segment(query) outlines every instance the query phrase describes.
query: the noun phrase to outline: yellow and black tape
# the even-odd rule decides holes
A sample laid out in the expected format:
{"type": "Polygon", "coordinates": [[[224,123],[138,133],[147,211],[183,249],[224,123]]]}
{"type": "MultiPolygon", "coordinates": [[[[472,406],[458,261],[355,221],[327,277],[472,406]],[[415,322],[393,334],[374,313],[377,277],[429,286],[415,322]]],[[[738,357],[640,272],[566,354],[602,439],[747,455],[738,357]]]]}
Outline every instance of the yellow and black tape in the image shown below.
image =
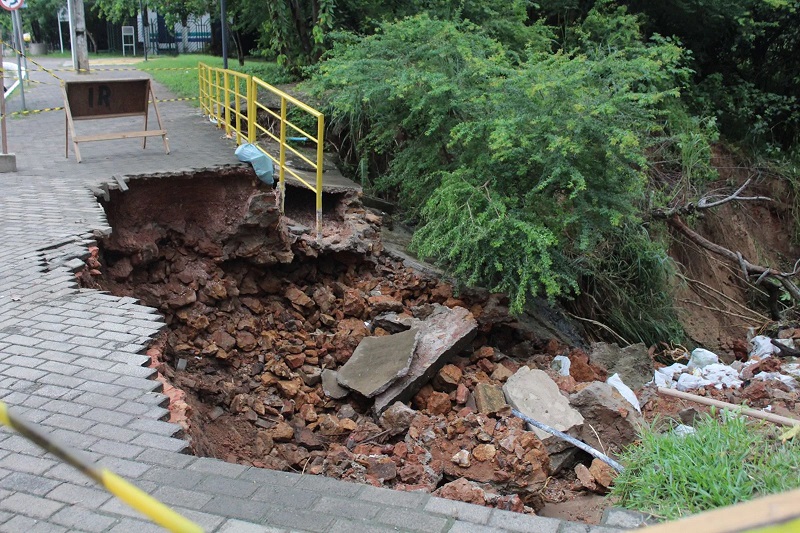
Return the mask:
{"type": "MultiPolygon", "coordinates": [[[[61,106],[59,107],[55,107],[45,108],[30,110],[10,112],[5,115],[7,116],[24,116],[33,114],[37,114],[45,112],[59,111],[63,111],[65,107],[61,106]]],[[[199,97],[183,97],[185,98],[158,99],[158,103],[170,102],[189,101],[197,100],[199,97]]],[[[152,101],[148,102],[152,104],[152,101]]]]}
{"type": "Polygon", "coordinates": [[[64,81],[52,72],[54,70],[48,69],[37,62],[22,52],[18,50],[8,43],[0,39],[0,43],[9,48],[22,57],[26,58],[26,60],[30,62],[34,65],[38,67],[42,71],[47,73],[55,78],[60,81],[64,81]]]}
{"type": "Polygon", "coordinates": [[[150,68],[120,67],[116,68],[103,68],[81,69],[67,69],[69,68],[50,69],[57,72],[80,72],[96,72],[119,71],[137,71],[141,72],[160,71],[177,71],[196,70],[198,67],[172,67],[150,68]]]}
{"type": "Polygon", "coordinates": [[[179,514],[151,496],[105,468],[97,468],[76,455],[65,447],[55,442],[52,437],[44,433],[31,423],[10,412],[6,404],[0,400],[0,424],[10,427],[29,440],[74,467],[135,509],[148,517],[154,522],[172,532],[181,533],[203,533],[203,528],[179,514]]]}

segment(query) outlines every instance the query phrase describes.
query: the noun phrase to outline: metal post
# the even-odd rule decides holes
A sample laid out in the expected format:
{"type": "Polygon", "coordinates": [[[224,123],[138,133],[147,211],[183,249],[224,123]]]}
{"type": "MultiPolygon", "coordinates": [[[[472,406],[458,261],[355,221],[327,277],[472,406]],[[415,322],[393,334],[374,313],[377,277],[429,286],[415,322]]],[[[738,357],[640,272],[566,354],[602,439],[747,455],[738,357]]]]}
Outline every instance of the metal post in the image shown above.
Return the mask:
{"type": "Polygon", "coordinates": [[[287,105],[287,101],[285,96],[281,96],[280,121],[280,133],[279,156],[279,183],[280,205],[280,212],[282,216],[285,212],[285,185],[286,133],[287,105]]]}
{"type": "Polygon", "coordinates": [[[14,39],[18,51],[17,55],[17,73],[23,110],[27,110],[24,91],[24,77],[22,73],[22,64],[21,55],[24,48],[21,27],[21,19],[18,10],[12,12],[12,24],[14,27],[14,39]]]}
{"type": "Polygon", "coordinates": [[[74,0],[67,0],[68,14],[69,27],[70,35],[70,46],[73,69],[77,70],[78,66],[76,48],[76,39],[74,19],[74,6],[73,4],[74,0]]]}
{"type": "Polygon", "coordinates": [[[62,22],[59,14],[58,23],[59,34],[60,44],[60,50],[62,54],[64,50],[63,41],[63,37],[61,25],[62,22]]]}
{"type": "MultiPolygon", "coordinates": [[[[7,136],[6,117],[6,108],[5,97],[4,80],[3,78],[4,72],[2,68],[0,68],[0,134],[2,138],[2,155],[8,154],[7,136]]],[[[2,57],[4,57],[4,46],[2,42],[2,30],[0,30],[0,61],[2,61],[2,57]]]]}
{"type": "Polygon", "coordinates": [[[228,70],[228,50],[227,48],[228,44],[227,25],[227,13],[226,0],[220,0],[221,20],[221,34],[222,46],[223,68],[228,70]]]}
{"type": "Polygon", "coordinates": [[[317,240],[320,241],[322,237],[322,201],[323,183],[324,161],[324,115],[318,116],[317,139],[317,155],[316,184],[316,222],[317,240]]]}

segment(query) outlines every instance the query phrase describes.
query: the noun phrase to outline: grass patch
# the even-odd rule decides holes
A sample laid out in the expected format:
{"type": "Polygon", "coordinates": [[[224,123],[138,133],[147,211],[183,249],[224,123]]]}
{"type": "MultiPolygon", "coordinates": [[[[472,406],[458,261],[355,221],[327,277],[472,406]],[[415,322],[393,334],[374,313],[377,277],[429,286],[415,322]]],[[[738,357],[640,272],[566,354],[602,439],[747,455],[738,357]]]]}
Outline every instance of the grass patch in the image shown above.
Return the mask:
{"type": "Polygon", "coordinates": [[[701,420],[695,427],[696,433],[683,438],[671,432],[659,433],[653,425],[643,430],[640,443],[628,448],[620,460],[626,467],[625,472],[616,478],[612,493],[624,507],[641,511],[666,519],[675,519],[688,515],[749,500],[755,497],[784,491],[800,487],[800,444],[794,442],[780,443],[778,429],[737,416],[724,417],[721,421],[709,416],[701,420]]]}
{"type": "MultiPolygon", "coordinates": [[[[179,97],[198,97],[198,80],[196,66],[201,62],[221,69],[223,65],[222,58],[203,54],[185,54],[174,57],[159,57],[135,64],[140,70],[149,72],[156,81],[163,84],[179,97]],[[175,70],[157,70],[159,69],[177,69],[175,70]]],[[[271,84],[279,84],[291,81],[290,77],[283,68],[272,62],[253,60],[248,60],[244,66],[239,66],[237,61],[229,61],[229,69],[256,76],[271,84]]]]}

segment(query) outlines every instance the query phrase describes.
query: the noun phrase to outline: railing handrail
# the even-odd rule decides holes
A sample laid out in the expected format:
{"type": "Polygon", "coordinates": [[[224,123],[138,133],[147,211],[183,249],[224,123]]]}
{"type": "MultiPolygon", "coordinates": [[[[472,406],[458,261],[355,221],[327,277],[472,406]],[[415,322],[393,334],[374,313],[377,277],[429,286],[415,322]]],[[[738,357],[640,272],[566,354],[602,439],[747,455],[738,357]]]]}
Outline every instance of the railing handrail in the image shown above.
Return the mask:
{"type": "Polygon", "coordinates": [[[286,172],[316,194],[316,223],[317,239],[321,238],[323,173],[324,169],[324,114],[298,99],[255,76],[228,69],[214,67],[198,62],[199,102],[204,113],[215,120],[218,127],[224,127],[228,135],[234,135],[237,143],[248,142],[253,144],[278,165],[278,178],[281,214],[284,214],[285,192],[285,178],[286,172]],[[317,132],[316,137],[286,118],[289,103],[317,120],[317,132]],[[287,126],[306,137],[309,141],[316,144],[315,161],[305,155],[287,143],[287,126]],[[286,165],[287,149],[314,169],[316,180],[315,186],[311,185],[294,170],[286,165]],[[257,109],[264,110],[279,122],[281,132],[277,136],[257,122],[257,109]],[[280,99],[280,115],[258,100],[258,88],[267,90],[280,99]],[[278,142],[279,152],[277,158],[258,145],[258,131],[278,142]],[[242,99],[245,100],[245,110],[242,109],[242,99]],[[245,123],[247,127],[246,134],[242,127],[245,123]]]}

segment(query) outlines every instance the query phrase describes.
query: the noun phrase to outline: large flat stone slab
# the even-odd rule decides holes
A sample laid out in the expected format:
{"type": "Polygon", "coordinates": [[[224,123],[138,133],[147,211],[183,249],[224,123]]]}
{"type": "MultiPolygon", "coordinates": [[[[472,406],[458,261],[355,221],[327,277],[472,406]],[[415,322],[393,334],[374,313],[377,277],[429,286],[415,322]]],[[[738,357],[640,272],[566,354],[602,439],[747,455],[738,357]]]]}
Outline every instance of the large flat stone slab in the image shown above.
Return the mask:
{"type": "Polygon", "coordinates": [[[412,359],[417,346],[419,329],[413,328],[406,331],[392,335],[376,337],[366,337],[361,341],[348,361],[338,371],[337,379],[340,385],[356,391],[367,397],[372,397],[384,391],[393,383],[400,378],[408,374],[412,359]]]}
{"type": "MultiPolygon", "coordinates": [[[[556,383],[543,371],[522,366],[514,375],[509,378],[503,388],[508,403],[522,413],[537,421],[574,436],[578,436],[583,424],[584,420],[581,414],[570,406],[569,400],[561,393],[556,383]]],[[[538,428],[531,429],[540,438],[551,453],[564,449],[566,445],[564,441],[538,428]]]]}
{"type": "Polygon", "coordinates": [[[474,317],[468,310],[461,307],[450,308],[435,303],[433,312],[424,320],[414,318],[410,320],[412,328],[420,329],[417,344],[408,374],[394,382],[389,388],[375,397],[374,411],[379,414],[396,401],[406,402],[426,383],[454,356],[466,348],[476,335],[477,323],[474,317]]]}

